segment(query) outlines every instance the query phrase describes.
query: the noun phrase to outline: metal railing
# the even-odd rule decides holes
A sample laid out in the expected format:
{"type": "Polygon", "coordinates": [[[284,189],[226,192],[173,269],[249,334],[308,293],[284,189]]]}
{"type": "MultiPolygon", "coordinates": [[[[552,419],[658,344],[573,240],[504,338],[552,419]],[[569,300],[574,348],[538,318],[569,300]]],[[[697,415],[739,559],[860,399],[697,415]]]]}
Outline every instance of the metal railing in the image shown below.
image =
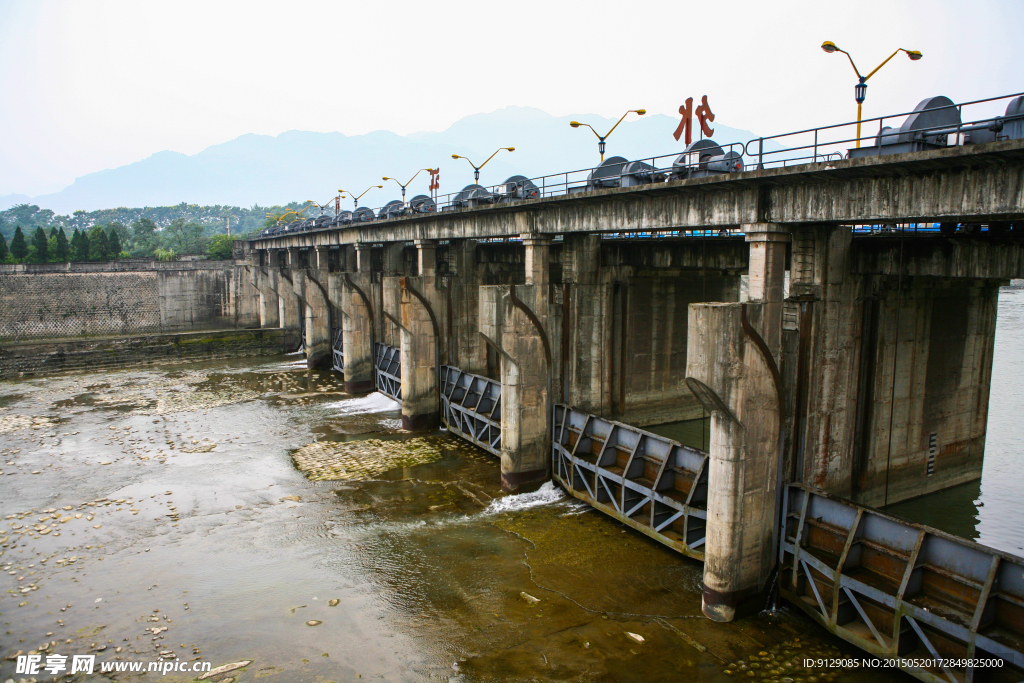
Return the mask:
{"type": "Polygon", "coordinates": [[[485,377],[465,372],[454,366],[440,366],[440,389],[442,408],[442,420],[449,430],[485,450],[500,457],[501,453],[501,383],[485,377]]]}
{"type": "Polygon", "coordinates": [[[553,478],[575,497],[687,556],[703,560],[706,529],[709,463],[707,454],[669,439],[634,427],[586,413],[559,404],[553,406],[552,455],[553,478]]]}
{"type": "Polygon", "coordinates": [[[378,342],[374,344],[374,374],[375,386],[377,390],[396,401],[401,402],[402,398],[400,349],[378,342]]]}
{"type": "Polygon", "coordinates": [[[898,662],[901,669],[924,681],[958,683],[984,676],[984,680],[1021,680],[1024,675],[1024,560],[918,524],[914,524],[798,484],[785,487],[778,579],[781,594],[828,630],[876,656],[898,662]]]}
{"type": "Polygon", "coordinates": [[[917,140],[933,148],[969,144],[966,135],[973,131],[990,130],[997,139],[1005,124],[1023,125],[1024,113],[1008,117],[995,113],[997,103],[1021,97],[1024,92],[1007,95],[866,119],[861,122],[862,129],[873,129],[877,124],[877,132],[855,137],[856,122],[841,123],[754,139],[747,142],[720,145],[722,154],[709,159],[707,150],[679,151],[657,156],[558,173],[532,178],[517,177],[493,186],[468,186],[457,192],[435,196],[431,204],[406,205],[403,209],[358,207],[362,220],[353,220],[353,212],[343,212],[336,217],[327,215],[265,230],[259,237],[271,237],[310,231],[330,229],[343,225],[392,220],[419,213],[501,205],[521,201],[548,198],[614,187],[660,184],[669,181],[779,167],[832,162],[848,158],[854,145],[867,142],[859,156],[866,156],[873,148],[881,156],[889,139],[917,140]],[[886,127],[914,114],[947,111],[955,107],[960,121],[957,125],[945,124],[903,132],[886,127]]]}
{"type": "Polygon", "coordinates": [[[343,352],[343,332],[341,328],[331,328],[332,364],[333,369],[340,372],[344,371],[343,352]]]}

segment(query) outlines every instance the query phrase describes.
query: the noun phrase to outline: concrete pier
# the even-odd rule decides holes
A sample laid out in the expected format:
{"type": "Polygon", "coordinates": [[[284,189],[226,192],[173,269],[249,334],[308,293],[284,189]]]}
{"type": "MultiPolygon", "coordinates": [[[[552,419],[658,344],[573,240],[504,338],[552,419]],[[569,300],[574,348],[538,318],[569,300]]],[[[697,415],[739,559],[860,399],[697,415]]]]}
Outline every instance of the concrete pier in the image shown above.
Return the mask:
{"type": "MultiPolygon", "coordinates": [[[[980,477],[983,460],[998,287],[1024,271],[1024,141],[1014,140],[916,153],[815,163],[460,208],[253,240],[267,275],[257,277],[262,325],[275,324],[270,308],[276,291],[280,327],[298,329],[297,296],[304,297],[306,342],[311,357],[319,355],[332,310],[341,321],[346,391],[362,392],[374,389],[373,344],[385,344],[400,362],[403,424],[410,429],[430,428],[438,422],[440,365],[500,384],[501,484],[510,489],[545,480],[551,471],[553,402],[579,415],[637,428],[711,415],[706,540],[699,535],[703,503],[687,507],[686,553],[706,557],[704,611],[713,619],[728,620],[759,602],[777,552],[777,491],[795,481],[869,506],[890,504],[980,477]],[[964,227],[952,236],[933,228],[939,222],[964,227]]],[[[695,493],[685,482],[703,472],[636,469],[629,474],[650,499],[647,528],[676,545],[660,515],[675,514],[658,486],[671,480],[676,497],[695,493]]],[[[596,452],[565,454],[565,460],[604,468],[594,478],[629,489],[615,469],[634,459],[617,460],[590,427],[586,437],[561,435],[561,448],[580,439],[596,452]]],[[[597,502],[608,492],[590,491],[597,502]]]]}
{"type": "Polygon", "coordinates": [[[769,304],[694,304],[689,308],[690,328],[696,334],[688,346],[687,383],[711,416],[710,461],[703,599],[703,613],[715,621],[731,621],[740,613],[762,609],[766,583],[774,568],[777,495],[780,441],[780,388],[778,370],[766,342],[758,333],[751,321],[763,323],[769,304]]]}

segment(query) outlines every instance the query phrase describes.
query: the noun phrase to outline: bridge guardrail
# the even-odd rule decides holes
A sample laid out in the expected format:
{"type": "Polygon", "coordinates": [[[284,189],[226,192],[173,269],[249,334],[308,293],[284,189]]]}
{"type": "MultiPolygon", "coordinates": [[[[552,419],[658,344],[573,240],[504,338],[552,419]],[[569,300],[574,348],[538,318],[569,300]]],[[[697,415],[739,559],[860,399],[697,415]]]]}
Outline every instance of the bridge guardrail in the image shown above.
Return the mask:
{"type": "Polygon", "coordinates": [[[556,404],[553,408],[552,453],[553,477],[573,496],[685,555],[703,560],[706,531],[708,484],[708,454],[638,428],[556,404]]]}
{"type": "Polygon", "coordinates": [[[465,372],[455,366],[440,366],[440,384],[442,408],[442,419],[449,430],[485,450],[500,457],[501,453],[501,383],[489,378],[465,372]]]}
{"type": "MultiPolygon", "coordinates": [[[[732,143],[719,146],[724,155],[710,160],[703,150],[681,151],[614,164],[618,170],[605,169],[608,175],[597,174],[595,168],[579,169],[527,179],[519,176],[493,186],[468,186],[459,191],[433,197],[434,206],[440,211],[560,196],[607,187],[654,184],[703,175],[720,175],[752,168],[758,169],[816,163],[845,159],[858,142],[869,142],[861,151],[875,148],[880,156],[887,142],[904,140],[939,147],[968,144],[970,133],[984,134],[983,140],[996,139],[1008,124],[1017,138],[1024,128],[1024,111],[999,115],[996,103],[1023,97],[1024,92],[872,118],[860,121],[861,127],[873,129],[870,134],[857,136],[857,122],[835,124],[753,139],[745,143],[732,143]],[[913,116],[936,114],[953,110],[957,111],[957,122],[915,127],[912,131],[895,130],[885,126],[913,116]]],[[[327,221],[310,219],[264,230],[262,238],[337,227],[338,222],[353,223],[352,212],[343,212],[327,221]]],[[[396,212],[393,206],[381,215],[382,206],[374,210],[364,207],[363,217],[368,221],[386,220],[421,211],[409,205],[396,212]]]]}
{"type": "Polygon", "coordinates": [[[1021,680],[1024,675],[1024,558],[1016,557],[949,534],[893,517],[799,484],[789,484],[784,491],[778,582],[781,595],[802,609],[826,629],[878,657],[898,662],[901,669],[921,680],[937,683],[981,680],[1021,680]]]}

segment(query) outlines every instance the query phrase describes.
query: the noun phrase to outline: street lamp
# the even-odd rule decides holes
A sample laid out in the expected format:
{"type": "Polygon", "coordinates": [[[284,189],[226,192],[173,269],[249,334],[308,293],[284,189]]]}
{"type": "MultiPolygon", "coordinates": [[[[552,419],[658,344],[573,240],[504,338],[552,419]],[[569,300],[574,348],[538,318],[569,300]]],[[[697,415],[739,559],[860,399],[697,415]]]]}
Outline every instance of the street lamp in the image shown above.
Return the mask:
{"type": "Polygon", "coordinates": [[[390,177],[385,176],[382,178],[384,181],[391,180],[395,182],[400,185],[402,192],[402,199],[403,205],[405,204],[406,188],[418,175],[420,172],[427,171],[428,173],[434,170],[430,168],[425,168],[417,171],[411,179],[404,184],[401,184],[396,178],[390,177]]]}
{"type": "Polygon", "coordinates": [[[502,150],[506,150],[510,152],[515,152],[515,147],[502,147],[497,150],[484,162],[480,166],[476,166],[471,160],[466,157],[455,154],[451,154],[453,159],[465,159],[474,169],[474,178],[476,183],[479,184],[480,170],[481,169],[502,150]]]}
{"type": "Polygon", "coordinates": [[[368,188],[364,192],[357,196],[354,195],[354,193],[344,190],[339,189],[338,192],[342,194],[347,194],[354,199],[354,208],[358,208],[358,203],[359,199],[372,189],[377,188],[383,188],[383,185],[375,185],[368,188]]]}
{"type": "Polygon", "coordinates": [[[334,197],[336,198],[331,198],[328,202],[324,204],[320,204],[312,200],[306,200],[308,204],[316,205],[320,210],[322,216],[325,208],[325,207],[329,205],[331,201],[335,201],[340,197],[334,197]]]}
{"type": "Polygon", "coordinates": [[[855,87],[855,99],[858,105],[857,120],[856,147],[861,147],[861,121],[862,105],[866,97],[867,86],[866,81],[901,51],[906,53],[912,61],[920,60],[923,55],[920,51],[914,50],[898,49],[866,76],[861,75],[849,53],[839,48],[831,41],[825,41],[821,46],[822,50],[828,53],[841,52],[847,56],[859,80],[855,87]]]}
{"type": "Polygon", "coordinates": [[[604,161],[605,147],[605,141],[615,129],[625,118],[630,113],[636,113],[641,116],[646,113],[646,109],[639,109],[637,110],[628,110],[610,130],[603,136],[597,133],[589,124],[581,123],[577,121],[571,121],[569,126],[576,128],[583,126],[590,128],[595,135],[599,140],[599,151],[602,163],[604,161]]]}

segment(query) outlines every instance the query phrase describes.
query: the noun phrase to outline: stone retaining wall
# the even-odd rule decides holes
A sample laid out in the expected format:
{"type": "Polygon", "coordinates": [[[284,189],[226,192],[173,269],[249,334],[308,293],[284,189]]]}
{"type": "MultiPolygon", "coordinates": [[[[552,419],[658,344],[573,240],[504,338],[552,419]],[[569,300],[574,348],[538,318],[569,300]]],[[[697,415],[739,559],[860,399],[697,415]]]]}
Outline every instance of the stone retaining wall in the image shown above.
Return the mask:
{"type": "Polygon", "coordinates": [[[297,331],[275,328],[249,330],[224,330],[171,334],[139,335],[115,338],[60,340],[44,340],[0,345],[0,380],[70,371],[128,367],[185,360],[197,360],[277,354],[294,351],[300,344],[297,331]]]}

